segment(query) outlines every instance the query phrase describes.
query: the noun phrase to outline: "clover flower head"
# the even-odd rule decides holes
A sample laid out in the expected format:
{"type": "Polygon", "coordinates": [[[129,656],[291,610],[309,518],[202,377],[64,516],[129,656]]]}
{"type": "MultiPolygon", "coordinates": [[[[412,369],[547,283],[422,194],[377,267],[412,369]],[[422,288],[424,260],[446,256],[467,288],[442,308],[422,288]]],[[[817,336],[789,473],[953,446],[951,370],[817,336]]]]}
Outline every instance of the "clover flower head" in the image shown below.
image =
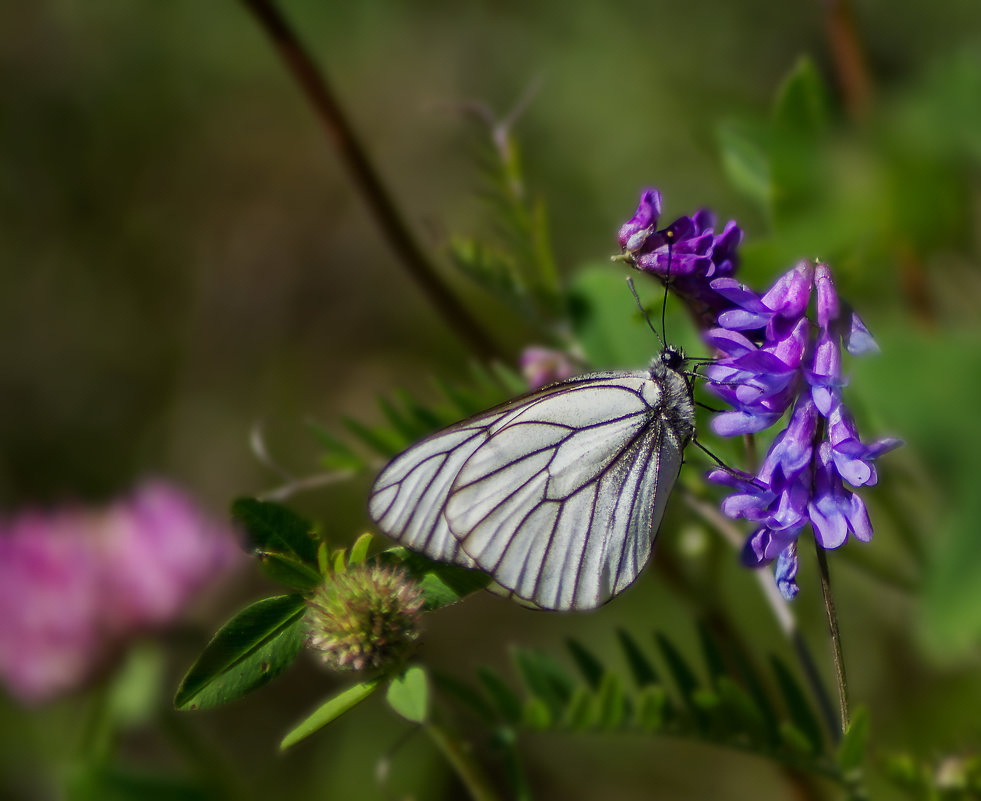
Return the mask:
{"type": "Polygon", "coordinates": [[[330,575],[307,602],[307,644],[320,655],[325,665],[336,670],[376,670],[396,667],[403,664],[413,649],[419,636],[424,597],[420,587],[400,568],[363,564],[349,567],[346,571],[330,575]]]}
{"type": "Polygon", "coordinates": [[[15,697],[26,703],[42,702],[81,686],[98,674],[136,635],[174,623],[197,592],[224,574],[241,554],[231,529],[205,516],[182,490],[162,480],[145,482],[129,495],[101,508],[64,507],[51,510],[23,510],[0,520],[0,679],[15,697]]]}

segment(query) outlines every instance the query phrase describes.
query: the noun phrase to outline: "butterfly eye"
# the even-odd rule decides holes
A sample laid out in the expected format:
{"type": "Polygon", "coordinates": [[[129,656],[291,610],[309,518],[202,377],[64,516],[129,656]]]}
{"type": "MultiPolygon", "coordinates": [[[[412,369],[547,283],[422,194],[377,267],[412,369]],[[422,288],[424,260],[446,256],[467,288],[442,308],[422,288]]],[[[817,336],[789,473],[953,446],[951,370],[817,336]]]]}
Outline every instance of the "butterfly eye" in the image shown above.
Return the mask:
{"type": "Polygon", "coordinates": [[[669,345],[661,352],[660,357],[663,364],[669,369],[674,371],[678,371],[686,360],[684,352],[681,348],[673,345],[669,345]]]}

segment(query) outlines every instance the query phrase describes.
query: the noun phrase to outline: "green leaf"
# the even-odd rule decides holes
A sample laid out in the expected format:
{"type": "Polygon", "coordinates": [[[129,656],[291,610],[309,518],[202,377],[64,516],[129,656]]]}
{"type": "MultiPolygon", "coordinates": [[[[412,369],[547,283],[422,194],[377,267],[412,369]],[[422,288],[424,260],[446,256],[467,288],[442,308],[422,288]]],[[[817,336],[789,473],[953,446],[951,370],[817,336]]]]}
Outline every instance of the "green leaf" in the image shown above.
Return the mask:
{"type": "Polygon", "coordinates": [[[218,631],[182,680],[175,697],[175,706],[182,710],[206,709],[226,703],[262,686],[281,673],[294,661],[302,646],[305,603],[301,595],[288,595],[263,599],[242,610],[218,631]]]}
{"type": "Polygon", "coordinates": [[[479,680],[495,704],[503,719],[510,724],[516,724],[521,720],[522,712],[522,705],[519,698],[505,681],[492,669],[486,666],[480,666],[477,670],[479,680]]]}
{"type": "Polygon", "coordinates": [[[86,765],[74,771],[67,781],[66,801],[132,801],[136,799],[143,801],[204,801],[215,797],[214,793],[218,788],[205,789],[190,783],[185,779],[139,772],[120,766],[99,763],[86,765]]]}
{"type": "Polygon", "coordinates": [[[304,592],[308,592],[315,589],[323,583],[323,577],[319,571],[303,563],[278,553],[257,551],[256,555],[263,571],[269,578],[290,588],[304,592]]]}
{"type": "Polygon", "coordinates": [[[771,662],[786,705],[788,714],[795,730],[801,734],[807,740],[811,753],[819,753],[821,749],[823,740],[821,726],[809,702],[806,694],[792,673],[778,657],[772,656],[771,662]]]}
{"type": "Polygon", "coordinates": [[[437,562],[404,548],[392,548],[379,555],[379,559],[386,563],[396,563],[405,569],[413,579],[418,582],[426,600],[425,609],[431,611],[454,603],[472,593],[485,588],[490,584],[491,578],[483,572],[437,562]]]}
{"type": "Polygon", "coordinates": [[[617,629],[617,636],[626,658],[630,671],[637,686],[641,688],[660,683],[660,677],[651,663],[645,656],[634,638],[625,629],[617,629]]]}
{"type": "Polygon", "coordinates": [[[807,56],[800,58],[779,89],[774,108],[774,121],[777,127],[785,131],[793,131],[803,135],[809,135],[821,131],[827,126],[829,114],[827,92],[820,74],[812,60],[807,56]]]}
{"type": "Polygon", "coordinates": [[[581,686],[576,688],[563,714],[562,723],[563,728],[581,732],[588,731],[594,728],[597,722],[597,714],[594,694],[587,688],[581,686]]]}
{"type": "Polygon", "coordinates": [[[659,685],[647,685],[642,691],[639,698],[636,722],[643,731],[654,732],[663,730],[670,714],[669,701],[665,689],[659,685]]]}
{"type": "Polygon", "coordinates": [[[758,707],[753,696],[733,681],[730,677],[722,676],[717,680],[717,690],[731,728],[734,732],[742,732],[749,735],[752,741],[770,745],[775,744],[775,730],[771,730],[765,712],[758,707]]]}
{"type": "Polygon", "coordinates": [[[770,164],[767,149],[767,132],[760,127],[741,124],[730,121],[719,126],[716,132],[716,136],[723,168],[731,184],[766,211],[769,207],[771,192],[770,164]]]}
{"type": "Polygon", "coordinates": [[[466,706],[486,724],[496,723],[497,717],[494,709],[481,692],[475,689],[469,684],[449,674],[439,671],[432,671],[432,677],[435,685],[440,691],[453,696],[466,706]]]}
{"type": "Polygon", "coordinates": [[[526,686],[533,696],[542,700],[548,708],[553,718],[557,718],[571,697],[573,689],[573,683],[562,667],[553,659],[545,654],[529,650],[516,648],[513,653],[515,664],[526,686]]]}
{"type": "Polygon", "coordinates": [[[423,723],[428,719],[429,703],[429,692],[427,674],[421,666],[412,666],[390,682],[386,695],[387,701],[394,711],[410,722],[417,723],[423,723]]]}
{"type": "Polygon", "coordinates": [[[555,717],[554,712],[542,698],[534,696],[525,700],[522,707],[521,722],[523,726],[530,729],[543,731],[550,728],[555,717]]]}
{"type": "Polygon", "coordinates": [[[373,541],[372,534],[366,533],[359,536],[353,545],[348,560],[348,565],[361,565],[366,561],[368,552],[373,541]]]}
{"type": "Polygon", "coordinates": [[[499,726],[494,730],[491,745],[500,756],[504,764],[504,770],[509,786],[512,790],[510,797],[517,801],[532,801],[532,792],[522,764],[517,734],[511,726],[499,726]]]}
{"type": "Polygon", "coordinates": [[[772,216],[782,232],[816,216],[826,196],[829,171],[825,165],[826,155],[821,141],[827,125],[827,104],[823,85],[819,74],[811,61],[805,58],[800,60],[781,87],[774,107],[770,153],[772,216]]]}
{"type": "Polygon", "coordinates": [[[729,676],[729,670],[724,656],[716,639],[703,621],[699,621],[698,626],[699,638],[711,682],[714,686],[720,677],[729,676]]]}
{"type": "Polygon", "coordinates": [[[456,415],[443,416],[418,401],[414,396],[403,390],[396,390],[395,395],[404,408],[424,434],[432,432],[457,419],[456,415]]]}
{"type": "Polygon", "coordinates": [[[580,672],[591,689],[595,690],[599,687],[605,671],[603,666],[596,656],[577,641],[567,637],[566,644],[580,672]]]}
{"type": "Polygon", "coordinates": [[[706,724],[711,724],[710,729],[717,732],[720,721],[720,711],[722,704],[722,700],[719,695],[714,689],[706,688],[698,688],[693,693],[691,697],[692,706],[701,713],[706,724]]]}
{"type": "Polygon", "coordinates": [[[682,656],[679,650],[661,633],[655,633],[655,639],[664,657],[667,668],[673,679],[683,701],[690,705],[693,695],[699,684],[697,676],[682,656]]]}
{"type": "Polygon", "coordinates": [[[870,721],[866,708],[858,708],[853,712],[848,729],[839,744],[836,755],[836,761],[843,774],[847,777],[859,773],[865,761],[868,742],[870,721]]]}
{"type": "Polygon", "coordinates": [[[607,264],[582,270],[574,276],[569,290],[573,328],[590,364],[601,365],[605,368],[632,368],[648,363],[657,347],[656,340],[642,320],[633,316],[636,307],[626,284],[624,272],[607,264]]]}
{"type": "Polygon", "coordinates": [[[324,468],[328,470],[347,471],[360,471],[366,467],[366,461],[344,442],[332,434],[323,426],[315,421],[308,420],[307,425],[313,432],[324,451],[320,461],[324,468]]]}
{"type": "Polygon", "coordinates": [[[404,436],[387,428],[379,426],[375,427],[368,426],[353,418],[345,417],[341,421],[345,428],[364,445],[386,459],[390,459],[404,449],[413,442],[413,438],[404,436]]]}
{"type": "Polygon", "coordinates": [[[797,754],[806,755],[810,756],[816,753],[813,742],[810,737],[799,728],[789,721],[782,721],[779,726],[779,732],[780,738],[786,748],[797,754]]]}
{"type": "Polygon", "coordinates": [[[380,395],[378,402],[384,417],[398,435],[408,443],[414,442],[428,434],[431,429],[419,423],[419,421],[399,408],[391,399],[380,395]]]}
{"type": "Polygon", "coordinates": [[[318,540],[313,533],[313,525],[287,508],[276,503],[260,501],[253,498],[241,498],[234,501],[232,507],[232,517],[245,529],[250,547],[256,551],[268,553],[280,553],[316,568],[318,540]]]}
{"type": "MultiPolygon", "coordinates": [[[[470,390],[462,388],[455,383],[434,376],[433,381],[439,391],[449,399],[456,411],[456,416],[460,418],[472,416],[486,408],[481,399],[477,394],[470,390]]],[[[486,406],[494,405],[491,403],[486,406]]]]}
{"type": "Polygon", "coordinates": [[[596,695],[597,725],[603,730],[615,730],[623,726],[625,720],[630,711],[630,706],[625,696],[620,678],[612,673],[605,673],[603,677],[596,695]]]}
{"type": "Polygon", "coordinates": [[[370,696],[380,686],[380,680],[376,678],[368,681],[361,682],[328,699],[313,712],[286,734],[281,741],[279,746],[281,750],[286,750],[307,737],[316,732],[370,696]]]}

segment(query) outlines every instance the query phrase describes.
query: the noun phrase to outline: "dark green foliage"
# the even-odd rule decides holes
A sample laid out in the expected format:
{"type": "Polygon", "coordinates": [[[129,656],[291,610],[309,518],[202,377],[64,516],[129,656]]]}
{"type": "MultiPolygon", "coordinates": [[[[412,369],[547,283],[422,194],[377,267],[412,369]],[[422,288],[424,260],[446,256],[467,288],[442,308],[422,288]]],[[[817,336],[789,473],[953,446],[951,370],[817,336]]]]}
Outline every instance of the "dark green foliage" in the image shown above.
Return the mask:
{"type": "Polygon", "coordinates": [[[820,723],[808,699],[808,695],[791,672],[781,660],[772,656],[771,663],[779,685],[789,719],[786,726],[792,726],[794,730],[784,727],[782,729],[789,741],[793,741],[795,745],[805,743],[808,750],[812,753],[819,753],[822,747],[823,737],[820,723]]]}
{"type": "Polygon", "coordinates": [[[834,779],[844,786],[851,786],[866,755],[867,715],[858,712],[848,736],[836,750],[825,750],[828,742],[800,684],[782,662],[774,658],[772,676],[761,675],[742,662],[734,674],[728,667],[728,650],[703,626],[700,631],[704,663],[710,677],[707,683],[677,645],[661,633],[654,634],[660,660],[674,687],[668,687],[658,676],[653,657],[645,653],[630,634],[622,630],[617,634],[631,673],[629,682],[605,663],[605,659],[573,639],[566,643],[581,679],[548,656],[525,649],[516,649],[513,656],[518,680],[515,684],[487,666],[477,669],[478,686],[441,679],[439,685],[465,704],[491,730],[532,731],[611,732],[676,736],[735,748],[834,779]],[[786,708],[786,716],[775,717],[774,708],[786,708]]]}
{"type": "Polygon", "coordinates": [[[232,701],[262,686],[285,670],[297,656],[302,646],[302,623],[306,603],[301,595],[286,595],[261,600],[241,611],[220,629],[186,674],[177,691],[174,702],[177,709],[188,710],[206,709],[232,701]]]}
{"type": "Polygon", "coordinates": [[[432,403],[424,403],[407,391],[401,390],[388,397],[379,397],[378,405],[384,422],[377,424],[368,424],[359,419],[345,418],[341,421],[346,433],[341,437],[315,421],[308,423],[322,449],[321,463],[326,470],[353,473],[375,468],[379,458],[390,459],[430,433],[495,405],[527,390],[526,384],[518,374],[500,365],[487,369],[473,362],[467,382],[434,379],[436,387],[442,397],[432,403]]]}
{"type": "Polygon", "coordinates": [[[232,517],[245,531],[250,548],[256,553],[277,553],[292,560],[312,566],[316,566],[318,542],[311,524],[283,506],[250,498],[241,498],[232,503],[232,517]]]}

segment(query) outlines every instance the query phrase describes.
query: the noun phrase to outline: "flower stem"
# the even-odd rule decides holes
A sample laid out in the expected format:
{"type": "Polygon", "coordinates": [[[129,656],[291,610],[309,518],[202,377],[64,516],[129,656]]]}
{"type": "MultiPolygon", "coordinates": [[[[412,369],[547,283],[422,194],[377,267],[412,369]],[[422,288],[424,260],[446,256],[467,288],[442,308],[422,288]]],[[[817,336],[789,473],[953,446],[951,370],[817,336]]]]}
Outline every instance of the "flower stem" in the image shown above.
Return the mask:
{"type": "Polygon", "coordinates": [[[499,797],[483,770],[463,743],[439,724],[430,722],[423,725],[424,729],[450,764],[474,801],[499,801],[499,797]]]}
{"type": "MultiPolygon", "coordinates": [[[[770,608],[781,631],[790,643],[800,664],[828,730],[834,731],[836,722],[831,699],[818,671],[815,660],[797,625],[796,620],[787,602],[781,595],[769,570],[754,570],[753,574],[760,586],[763,596],[770,608]]],[[[681,493],[686,504],[719,533],[738,552],[742,547],[744,537],[737,527],[714,506],[697,497],[692,492],[682,488],[681,493]]]]}
{"type": "Polygon", "coordinates": [[[345,165],[355,186],[362,196],[396,257],[447,323],[468,345],[478,357],[486,360],[498,356],[498,349],[487,334],[466,311],[440,277],[412,234],[360,142],[326,79],[276,6],[274,0],[242,0],[264,30],[295,80],[302,89],[345,165]]]}
{"type": "Polygon", "coordinates": [[[830,574],[826,555],[823,548],[816,543],[817,557],[823,595],[833,650],[833,661],[839,699],[841,724],[841,732],[845,734],[850,724],[850,719],[846,673],[837,614],[831,591],[830,574]]]}

